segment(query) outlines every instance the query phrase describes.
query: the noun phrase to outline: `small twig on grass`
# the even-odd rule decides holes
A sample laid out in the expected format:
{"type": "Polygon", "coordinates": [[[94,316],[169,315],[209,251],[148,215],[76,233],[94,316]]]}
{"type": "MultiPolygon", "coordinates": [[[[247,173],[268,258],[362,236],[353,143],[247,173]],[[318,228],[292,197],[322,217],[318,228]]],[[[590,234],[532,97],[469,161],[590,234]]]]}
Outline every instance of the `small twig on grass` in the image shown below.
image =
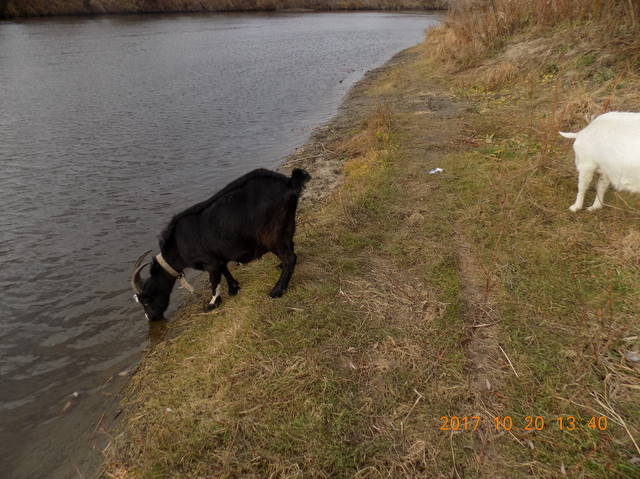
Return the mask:
{"type": "Polygon", "coordinates": [[[502,321],[495,321],[495,322],[479,324],[475,325],[476,324],[468,326],[470,327],[473,328],[478,328],[492,326],[500,323],[502,321]]]}
{"type": "MultiPolygon", "coordinates": [[[[496,417],[500,414],[498,414],[488,409],[486,405],[483,402],[482,406],[485,412],[491,417],[496,417]]],[[[517,437],[510,431],[507,431],[522,447],[527,448],[527,445],[525,444],[517,437]]]]}
{"type": "Polygon", "coordinates": [[[455,454],[453,446],[453,431],[452,429],[450,436],[450,449],[451,447],[453,465],[455,473],[458,479],[461,479],[461,477],[457,470],[456,463],[455,454]]]}
{"type": "Polygon", "coordinates": [[[424,398],[424,396],[415,389],[413,389],[414,391],[418,396],[407,414],[404,419],[403,422],[405,422],[408,418],[411,413],[417,405],[420,400],[424,398]]]}
{"type": "Polygon", "coordinates": [[[592,410],[596,413],[601,416],[605,416],[605,414],[601,412],[590,406],[579,403],[570,399],[565,398],[558,396],[554,396],[555,398],[560,400],[569,402],[583,408],[592,410]]]}
{"type": "Polygon", "coordinates": [[[263,405],[261,404],[259,405],[258,405],[249,409],[245,410],[239,412],[240,415],[245,415],[255,411],[263,407],[263,405]]]}
{"type": "Polygon", "coordinates": [[[499,348],[507,360],[511,368],[516,376],[517,377],[519,378],[519,376],[510,359],[502,347],[498,345],[499,348]]]}
{"type": "Polygon", "coordinates": [[[558,214],[558,211],[556,210],[552,210],[548,208],[542,206],[530,199],[529,198],[529,203],[541,210],[551,214],[558,214]]]}
{"type": "Polygon", "coordinates": [[[638,454],[640,454],[640,448],[626,423],[622,417],[618,412],[614,410],[608,399],[606,398],[601,399],[599,393],[593,392],[596,402],[608,412],[610,417],[611,417],[623,427],[631,440],[638,454]]]}
{"type": "Polygon", "coordinates": [[[604,206],[619,210],[624,211],[630,211],[635,214],[640,213],[640,210],[638,210],[630,206],[626,200],[617,192],[615,192],[616,197],[624,203],[624,204],[627,208],[627,210],[623,208],[617,207],[613,205],[605,203],[601,200],[604,206]]]}
{"type": "Polygon", "coordinates": [[[328,152],[335,155],[337,154],[333,151],[325,147],[324,143],[320,143],[320,145],[324,151],[328,152]]]}

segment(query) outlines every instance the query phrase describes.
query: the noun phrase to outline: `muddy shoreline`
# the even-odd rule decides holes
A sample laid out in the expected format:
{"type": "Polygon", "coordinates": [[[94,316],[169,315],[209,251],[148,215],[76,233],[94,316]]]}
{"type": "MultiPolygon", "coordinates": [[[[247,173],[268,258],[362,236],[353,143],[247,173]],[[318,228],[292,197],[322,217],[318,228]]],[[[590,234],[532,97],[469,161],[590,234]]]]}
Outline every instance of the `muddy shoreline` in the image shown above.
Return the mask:
{"type": "Polygon", "coordinates": [[[344,161],[343,156],[336,150],[335,145],[344,139],[381,104],[380,99],[366,94],[378,77],[404,63],[409,62],[418,55],[412,47],[396,54],[382,66],[368,71],[348,92],[337,113],[328,123],[317,128],[306,143],[284,159],[278,171],[287,173],[294,168],[303,168],[312,176],[312,180],[307,185],[302,196],[302,204],[305,209],[309,205],[315,204],[327,198],[341,183],[343,179],[342,165],[344,161]]]}

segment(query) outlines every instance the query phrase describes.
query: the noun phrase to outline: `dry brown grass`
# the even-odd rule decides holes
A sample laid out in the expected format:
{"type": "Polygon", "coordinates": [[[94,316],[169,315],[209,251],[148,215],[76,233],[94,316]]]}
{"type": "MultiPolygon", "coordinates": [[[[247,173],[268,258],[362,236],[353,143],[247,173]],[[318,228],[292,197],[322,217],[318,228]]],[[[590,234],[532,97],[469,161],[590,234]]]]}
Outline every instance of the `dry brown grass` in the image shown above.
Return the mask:
{"type": "Polygon", "coordinates": [[[478,82],[489,90],[498,90],[507,87],[513,83],[518,77],[520,70],[518,66],[510,62],[505,62],[503,61],[496,64],[496,65],[482,73],[478,81],[478,82]]]}
{"type": "Polygon", "coordinates": [[[633,0],[452,0],[449,15],[444,25],[429,32],[430,45],[435,48],[438,59],[450,62],[458,66],[468,66],[481,61],[487,54],[500,48],[509,37],[525,29],[537,29],[540,33],[559,24],[578,21],[587,22],[599,32],[600,39],[606,44],[611,41],[611,35],[617,36],[617,41],[623,38],[615,34],[625,30],[631,38],[630,52],[635,48],[637,56],[638,36],[640,29],[640,3],[633,0]]]}
{"type": "Polygon", "coordinates": [[[339,154],[353,157],[364,154],[368,152],[375,151],[374,147],[381,141],[388,141],[391,128],[391,111],[389,105],[385,104],[381,104],[373,115],[364,121],[362,130],[352,137],[346,138],[337,144],[336,150],[339,154]]]}
{"type": "Polygon", "coordinates": [[[623,0],[604,0],[582,1],[575,0],[539,1],[502,0],[486,1],[455,1],[446,22],[428,33],[426,55],[427,61],[438,68],[457,73],[452,79],[463,95],[470,93],[490,98],[497,94],[505,104],[526,99],[530,115],[528,129],[542,144],[542,156],[549,161],[555,149],[569,146],[557,134],[558,130],[578,131],[598,115],[607,111],[640,111],[640,98],[637,94],[640,84],[640,3],[623,0]]]}
{"type": "Polygon", "coordinates": [[[519,446],[501,451],[496,458],[502,469],[514,467],[513,477],[637,477],[638,406],[640,370],[626,355],[638,349],[637,307],[638,251],[637,221],[639,208],[637,195],[609,192],[607,210],[599,215],[572,215],[566,210],[575,195],[576,181],[570,142],[560,139],[557,130],[576,131],[585,126],[593,116],[611,110],[640,111],[640,41],[637,2],[505,1],[466,3],[453,10],[447,22],[428,36],[424,56],[458,96],[476,104],[468,120],[475,131],[472,151],[454,156],[448,165],[455,175],[451,208],[461,214],[475,254],[497,283],[494,293],[501,320],[498,338],[518,374],[505,375],[501,391],[501,409],[517,416],[538,413],[549,417],[570,412],[583,421],[593,415],[606,414],[611,424],[605,437],[595,438],[586,427],[575,436],[557,436],[551,427],[535,436],[514,432],[519,446]]]}

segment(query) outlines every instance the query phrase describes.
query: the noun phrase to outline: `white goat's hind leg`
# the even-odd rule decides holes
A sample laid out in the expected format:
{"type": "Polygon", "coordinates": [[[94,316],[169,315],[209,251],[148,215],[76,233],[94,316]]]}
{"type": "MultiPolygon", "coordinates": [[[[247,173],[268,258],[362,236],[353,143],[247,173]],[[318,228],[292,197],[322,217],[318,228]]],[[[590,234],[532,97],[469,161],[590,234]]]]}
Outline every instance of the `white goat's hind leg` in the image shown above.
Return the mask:
{"type": "Polygon", "coordinates": [[[584,201],[584,197],[587,189],[592,179],[593,175],[595,171],[595,166],[591,167],[585,167],[579,168],[578,192],[575,203],[569,208],[571,211],[575,212],[581,209],[583,205],[584,201]]]}
{"type": "Polygon", "coordinates": [[[610,184],[610,179],[603,173],[601,173],[597,184],[596,191],[596,197],[593,203],[587,210],[590,211],[596,210],[602,208],[603,204],[604,196],[610,184]]]}

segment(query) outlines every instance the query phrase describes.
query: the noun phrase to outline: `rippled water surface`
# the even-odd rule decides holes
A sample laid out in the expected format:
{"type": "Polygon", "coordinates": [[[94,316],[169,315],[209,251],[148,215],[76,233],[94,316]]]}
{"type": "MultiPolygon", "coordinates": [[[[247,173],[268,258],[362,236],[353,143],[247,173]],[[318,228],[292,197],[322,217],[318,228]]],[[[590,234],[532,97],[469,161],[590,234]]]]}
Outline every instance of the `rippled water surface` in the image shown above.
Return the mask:
{"type": "MultiPolygon", "coordinates": [[[[379,65],[399,50],[418,42],[434,19],[431,15],[370,13],[326,13],[318,14],[162,15],[48,19],[0,23],[0,439],[0,454],[15,459],[30,453],[31,440],[42,424],[56,424],[63,416],[90,413],[69,406],[70,393],[79,392],[79,399],[106,393],[98,387],[116,373],[130,367],[147,340],[148,326],[140,309],[133,304],[127,279],[133,259],[142,251],[157,247],[156,236],[172,214],[209,196],[237,176],[256,167],[275,167],[283,156],[305,141],[312,128],[331,118],[347,88],[367,70],[379,65]]],[[[41,447],[42,452],[67,441],[63,427],[59,438],[41,447]]],[[[96,418],[77,419],[79,429],[96,418]]]]}

